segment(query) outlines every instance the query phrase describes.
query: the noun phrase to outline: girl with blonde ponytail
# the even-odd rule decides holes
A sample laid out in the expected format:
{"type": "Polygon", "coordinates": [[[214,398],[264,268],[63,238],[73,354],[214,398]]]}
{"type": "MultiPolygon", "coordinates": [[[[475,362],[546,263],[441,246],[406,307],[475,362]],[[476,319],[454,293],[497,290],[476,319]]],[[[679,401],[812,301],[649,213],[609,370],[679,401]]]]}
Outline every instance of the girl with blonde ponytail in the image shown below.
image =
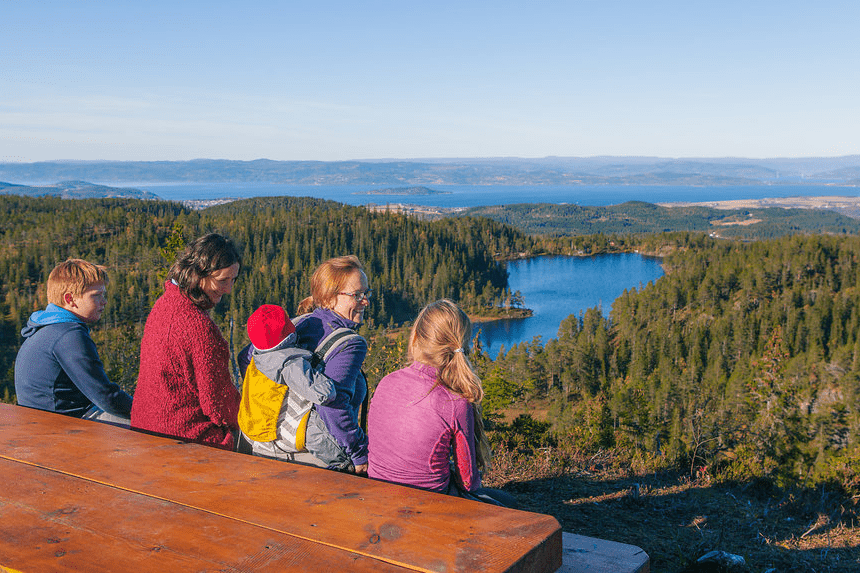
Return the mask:
{"type": "Polygon", "coordinates": [[[408,350],[409,365],[384,377],[375,390],[370,406],[368,420],[368,475],[373,478],[502,505],[515,505],[513,498],[501,491],[482,488],[480,471],[489,465],[490,451],[484,431],[480,408],[483,392],[481,382],[468,358],[468,350],[471,337],[471,322],[465,313],[452,301],[443,298],[426,306],[419,314],[411,331],[408,350]]]}

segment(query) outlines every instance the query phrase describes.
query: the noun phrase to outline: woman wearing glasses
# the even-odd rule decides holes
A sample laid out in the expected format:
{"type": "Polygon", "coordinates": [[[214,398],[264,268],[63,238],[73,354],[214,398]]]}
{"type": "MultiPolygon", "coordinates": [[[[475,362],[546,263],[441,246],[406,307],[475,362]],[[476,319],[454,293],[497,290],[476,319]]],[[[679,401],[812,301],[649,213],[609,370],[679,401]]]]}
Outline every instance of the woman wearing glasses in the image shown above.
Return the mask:
{"type": "MultiPolygon", "coordinates": [[[[300,302],[298,314],[310,313],[299,322],[296,328],[298,345],[312,351],[331,333],[339,328],[357,329],[362,322],[372,294],[367,277],[357,257],[351,255],[329,259],[320,265],[311,277],[311,296],[300,302]]],[[[367,384],[361,369],[367,353],[367,343],[362,337],[354,336],[336,348],[325,362],[325,374],[335,382],[336,398],[325,406],[315,406],[319,416],[343,453],[341,464],[329,464],[328,467],[367,474],[367,436],[359,422],[360,411],[367,395],[367,384]]]]}

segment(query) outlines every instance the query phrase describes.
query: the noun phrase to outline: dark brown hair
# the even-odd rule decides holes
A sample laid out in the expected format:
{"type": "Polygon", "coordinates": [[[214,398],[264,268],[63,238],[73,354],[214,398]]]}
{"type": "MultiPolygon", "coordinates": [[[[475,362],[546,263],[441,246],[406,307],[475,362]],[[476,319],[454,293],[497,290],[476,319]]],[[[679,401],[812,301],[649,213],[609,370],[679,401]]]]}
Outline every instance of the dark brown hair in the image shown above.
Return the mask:
{"type": "Polygon", "coordinates": [[[187,245],[169,270],[167,278],[176,282],[181,292],[197,306],[203,310],[212,308],[213,304],[202,288],[202,280],[217,271],[230,267],[235,264],[241,265],[241,256],[232,241],[216,233],[210,233],[199,238],[187,245]]]}

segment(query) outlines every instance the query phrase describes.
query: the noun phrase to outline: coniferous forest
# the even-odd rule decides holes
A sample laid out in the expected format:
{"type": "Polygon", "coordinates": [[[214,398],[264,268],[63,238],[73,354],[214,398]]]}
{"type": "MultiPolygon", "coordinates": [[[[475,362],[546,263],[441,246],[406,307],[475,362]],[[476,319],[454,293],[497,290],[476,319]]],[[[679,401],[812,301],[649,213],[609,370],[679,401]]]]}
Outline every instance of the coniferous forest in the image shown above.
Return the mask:
{"type": "Polygon", "coordinates": [[[448,296],[470,309],[494,309],[506,298],[506,272],[493,258],[531,249],[531,240],[512,228],[484,219],[448,219],[428,223],[398,215],[372,213],[364,209],[321,200],[285,198],[245,200],[200,211],[188,210],[175,203],[117,199],[70,200],[0,196],[2,300],[1,397],[10,401],[13,390],[13,362],[20,340],[18,333],[31,313],[47,305],[44,285],[49,272],[57,262],[77,256],[109,267],[108,305],[93,334],[110,377],[131,390],[136,380],[137,347],[148,311],[163,289],[163,279],[178,250],[187,241],[214,230],[231,238],[243,254],[243,269],[229,302],[213,310],[213,316],[236,345],[245,344],[244,321],[262,303],[278,303],[292,313],[300,300],[309,294],[309,277],[320,262],[341,254],[356,254],[365,265],[375,292],[365,328],[367,334],[382,328],[402,325],[412,319],[426,302],[448,296]]]}
{"type": "Polygon", "coordinates": [[[175,254],[185,241],[215,230],[234,240],[244,256],[241,274],[233,293],[212,314],[236,350],[245,344],[244,321],[260,303],[280,303],[291,313],[308,293],[311,271],[326,258],[353,252],[364,262],[374,295],[363,332],[372,346],[365,366],[372,384],[405,362],[405,327],[427,301],[452,297],[473,315],[490,315],[510,299],[502,260],[518,256],[633,250],[664,254],[665,276],[653,284],[624,293],[606,318],[595,308],[563,321],[557,340],[525,342],[493,360],[477,349],[473,359],[486,386],[485,415],[498,431],[523,448],[567,442],[584,451],[620,450],[655,466],[685,468],[692,476],[703,469],[730,479],[770,478],[780,483],[811,485],[836,482],[847,488],[858,488],[860,452],[860,237],[845,235],[793,235],[753,242],[723,241],[692,233],[537,238],[488,219],[464,217],[427,221],[319,200],[299,198],[248,199],[195,212],[170,202],[119,199],[75,200],[3,196],[0,207],[0,399],[14,401],[13,367],[22,328],[31,312],[46,306],[45,280],[52,266],[69,257],[85,258],[109,267],[108,305],[93,334],[109,376],[133,393],[143,325],[175,254]],[[510,412],[529,412],[512,421],[510,412]]]}
{"type": "Polygon", "coordinates": [[[556,434],[593,449],[623,445],[644,456],[653,456],[691,469],[707,468],[733,480],[769,476],[781,483],[818,484],[831,481],[857,484],[860,456],[858,446],[860,386],[860,237],[796,236],[768,241],[741,243],[703,239],[688,243],[665,260],[666,276],[639,291],[629,291],[616,301],[608,320],[596,308],[562,322],[558,339],[539,344],[523,344],[486,366],[487,409],[502,408],[536,395],[548,397],[548,418],[556,434]]]}

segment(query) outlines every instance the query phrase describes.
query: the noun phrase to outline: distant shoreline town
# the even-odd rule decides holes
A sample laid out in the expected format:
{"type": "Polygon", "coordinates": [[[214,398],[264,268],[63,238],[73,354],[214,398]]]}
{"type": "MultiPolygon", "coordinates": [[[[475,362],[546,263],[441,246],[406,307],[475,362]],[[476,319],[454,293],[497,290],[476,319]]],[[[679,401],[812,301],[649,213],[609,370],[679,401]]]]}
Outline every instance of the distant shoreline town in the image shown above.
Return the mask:
{"type": "Polygon", "coordinates": [[[396,196],[400,195],[413,196],[448,195],[453,192],[436,190],[423,186],[413,186],[411,187],[392,187],[376,189],[364,191],[358,191],[351,193],[354,195],[377,195],[396,196]]]}
{"type": "MultiPolygon", "coordinates": [[[[657,202],[653,204],[668,208],[701,207],[725,210],[776,208],[825,210],[834,211],[853,218],[860,218],[860,196],[827,195],[817,196],[772,197],[752,199],[690,202],[657,202]]],[[[54,196],[66,199],[105,198],[128,198],[150,200],[166,200],[150,192],[132,188],[106,186],[80,181],[67,181],[43,186],[30,186],[0,182],[0,195],[45,196],[54,196]]],[[[465,211],[467,207],[448,207],[411,204],[407,202],[378,204],[373,202],[363,206],[367,209],[378,212],[388,212],[411,215],[427,218],[439,218],[465,211]]],[[[422,186],[383,188],[360,192],[367,195],[388,195],[419,196],[446,195],[451,193],[422,186]]],[[[229,203],[242,199],[240,196],[211,199],[177,201],[188,209],[198,210],[229,203]]],[[[539,196],[536,201],[524,201],[521,203],[540,204],[539,196]]]]}

